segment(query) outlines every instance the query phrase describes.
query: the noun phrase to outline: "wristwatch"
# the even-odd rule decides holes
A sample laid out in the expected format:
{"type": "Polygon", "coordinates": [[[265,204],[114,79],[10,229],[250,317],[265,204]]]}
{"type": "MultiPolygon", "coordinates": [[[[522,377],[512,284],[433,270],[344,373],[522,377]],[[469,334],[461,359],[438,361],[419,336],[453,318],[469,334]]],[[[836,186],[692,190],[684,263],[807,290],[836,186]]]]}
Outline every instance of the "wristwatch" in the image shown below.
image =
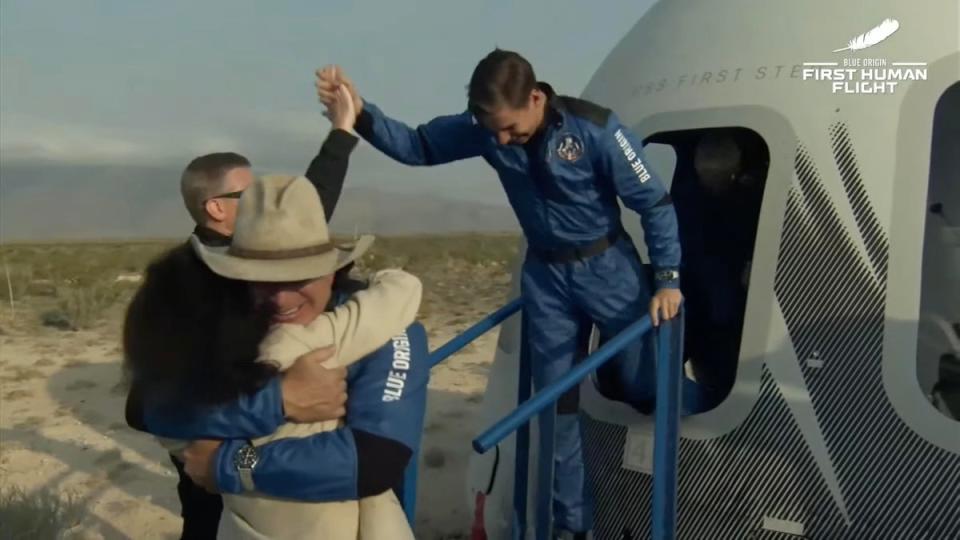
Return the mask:
{"type": "Polygon", "coordinates": [[[234,465],[238,473],[244,491],[251,491],[255,490],[253,478],[253,471],[259,460],[259,455],[257,449],[252,444],[248,443],[237,450],[234,456],[234,465]]]}
{"type": "Polygon", "coordinates": [[[656,272],[654,277],[658,281],[672,281],[680,278],[678,270],[661,270],[656,272]]]}

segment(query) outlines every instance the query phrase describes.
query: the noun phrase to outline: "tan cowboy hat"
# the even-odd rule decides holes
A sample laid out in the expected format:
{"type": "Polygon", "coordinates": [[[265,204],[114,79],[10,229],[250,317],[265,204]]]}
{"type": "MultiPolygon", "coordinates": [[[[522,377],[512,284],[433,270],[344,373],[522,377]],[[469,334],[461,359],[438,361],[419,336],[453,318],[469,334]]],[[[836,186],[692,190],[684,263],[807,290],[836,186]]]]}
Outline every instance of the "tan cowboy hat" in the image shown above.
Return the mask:
{"type": "Polygon", "coordinates": [[[202,243],[195,235],[190,238],[194,249],[211,270],[222,276],[245,281],[280,282],[308,280],[331,274],[362,256],[373,243],[373,235],[363,235],[351,246],[337,246],[331,242],[321,200],[314,186],[303,176],[267,175],[255,180],[240,198],[234,235],[229,246],[209,246],[202,243]]]}

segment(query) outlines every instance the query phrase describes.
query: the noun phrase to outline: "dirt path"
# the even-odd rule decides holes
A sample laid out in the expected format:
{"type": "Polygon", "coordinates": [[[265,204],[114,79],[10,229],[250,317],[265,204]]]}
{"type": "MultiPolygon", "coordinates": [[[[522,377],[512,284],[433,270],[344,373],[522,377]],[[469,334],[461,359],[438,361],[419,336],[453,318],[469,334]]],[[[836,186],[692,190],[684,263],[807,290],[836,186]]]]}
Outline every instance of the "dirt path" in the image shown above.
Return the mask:
{"type": "MultiPolygon", "coordinates": [[[[175,472],[165,452],[149,437],[127,428],[123,416],[124,395],[120,383],[120,352],[115,338],[105,331],[71,332],[44,331],[39,335],[8,335],[0,337],[0,469],[3,485],[28,489],[51,488],[58,492],[76,494],[86,505],[89,515],[74,536],[84,538],[177,538],[180,525],[175,472]]],[[[495,331],[433,370],[419,471],[417,538],[459,538],[469,529],[470,515],[466,508],[465,471],[470,452],[469,441],[480,429],[473,419],[485,386],[488,364],[492,361],[496,335],[495,331]]],[[[452,328],[431,333],[431,346],[435,348],[454,334],[452,328]]]]}

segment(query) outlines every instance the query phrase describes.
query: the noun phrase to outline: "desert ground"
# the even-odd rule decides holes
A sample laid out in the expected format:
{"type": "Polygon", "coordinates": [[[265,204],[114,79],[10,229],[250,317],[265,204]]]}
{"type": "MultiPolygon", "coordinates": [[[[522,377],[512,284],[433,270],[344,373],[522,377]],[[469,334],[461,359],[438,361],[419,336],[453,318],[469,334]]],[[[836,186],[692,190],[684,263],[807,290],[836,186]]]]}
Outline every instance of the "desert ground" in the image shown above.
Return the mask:
{"type": "MultiPolygon", "coordinates": [[[[124,310],[148,261],[175,243],[171,241],[7,245],[0,248],[3,267],[0,276],[0,468],[5,537],[34,510],[16,510],[24,505],[58,509],[58,518],[46,526],[63,529],[73,538],[178,538],[180,523],[175,472],[164,450],[148,436],[127,428],[123,415],[125,388],[121,381],[120,335],[124,310]]],[[[467,538],[471,517],[466,507],[465,470],[471,451],[468,443],[482,428],[475,419],[482,398],[497,336],[494,330],[433,370],[422,446],[416,535],[425,540],[467,538]]],[[[359,274],[384,267],[402,267],[420,276],[426,289],[419,320],[428,328],[433,349],[506,301],[509,287],[508,269],[519,244],[514,235],[461,235],[457,236],[379,238],[372,252],[360,263],[359,274]]],[[[28,537],[45,538],[40,530],[28,537]]]]}

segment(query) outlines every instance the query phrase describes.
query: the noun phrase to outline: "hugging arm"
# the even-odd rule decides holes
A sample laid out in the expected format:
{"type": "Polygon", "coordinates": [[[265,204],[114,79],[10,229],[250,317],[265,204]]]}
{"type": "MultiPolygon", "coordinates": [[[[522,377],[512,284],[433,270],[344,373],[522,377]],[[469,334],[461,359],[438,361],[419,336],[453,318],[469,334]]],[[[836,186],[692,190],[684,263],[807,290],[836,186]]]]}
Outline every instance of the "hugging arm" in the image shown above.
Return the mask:
{"type": "Polygon", "coordinates": [[[192,255],[188,244],[180,247],[162,262],[151,266],[144,284],[136,293],[128,308],[124,326],[125,367],[132,378],[125,406],[126,421],[131,428],[162,437],[185,440],[208,438],[257,437],[272,433],[284,420],[281,376],[274,376],[255,392],[242,394],[237,400],[223,404],[206,406],[188,405],[186,400],[157,399],[148,370],[143,372],[140,366],[167,360],[164,355],[185,355],[190,342],[182,335],[173,332],[163,323],[179,316],[172,305],[194,300],[175,297],[191,283],[178,281],[181,275],[170,271],[179,261],[188,261],[192,255]],[[182,341],[184,346],[162,349],[163,344],[178,340],[182,341]]]}
{"type": "MultiPolygon", "coordinates": [[[[258,447],[259,460],[252,473],[257,491],[279,497],[321,502],[357,499],[381,493],[400,484],[409,460],[419,448],[423,425],[430,365],[425,328],[417,322],[351,369],[350,396],[347,406],[347,426],[303,438],[280,439],[258,447]]],[[[243,490],[232,458],[245,441],[229,440],[218,449],[214,466],[216,482],[221,492],[238,493],[243,490]]]]}
{"type": "Polygon", "coordinates": [[[330,221],[342,191],[348,167],[349,156],[359,140],[353,133],[357,115],[352,95],[345,89],[336,94],[335,98],[331,100],[324,115],[331,121],[332,127],[318,154],[311,162],[305,175],[314,186],[320,196],[326,220],[330,221]]]}
{"type": "Polygon", "coordinates": [[[384,270],[374,274],[369,287],[354,294],[345,302],[335,308],[331,316],[326,319],[317,318],[317,323],[325,324],[328,319],[332,325],[340,365],[348,365],[373,352],[405,328],[414,322],[419,309],[422,295],[422,284],[416,276],[400,270],[384,270]]]}
{"type": "Polygon", "coordinates": [[[188,406],[184,404],[162,403],[144,398],[138,384],[133,385],[127,399],[126,416],[129,427],[161,437],[184,440],[207,439],[255,438],[271,434],[284,422],[282,393],[280,376],[276,376],[255,393],[241,395],[236,401],[214,406],[188,406]]]}

